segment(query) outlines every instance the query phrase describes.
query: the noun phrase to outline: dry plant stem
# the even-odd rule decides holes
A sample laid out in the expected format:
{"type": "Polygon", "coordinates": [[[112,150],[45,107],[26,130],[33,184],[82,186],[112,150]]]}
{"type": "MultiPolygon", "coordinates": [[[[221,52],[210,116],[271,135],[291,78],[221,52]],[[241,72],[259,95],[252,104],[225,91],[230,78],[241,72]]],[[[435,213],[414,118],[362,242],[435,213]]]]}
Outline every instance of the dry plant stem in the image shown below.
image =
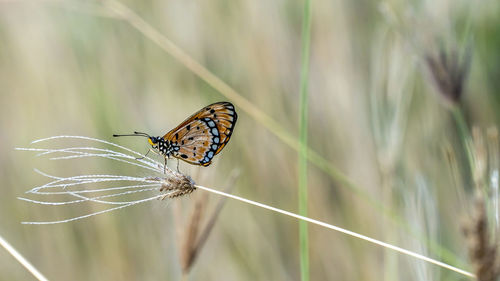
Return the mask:
{"type": "MultiPolygon", "coordinates": [[[[211,232],[226,201],[226,197],[221,197],[219,200],[215,209],[209,218],[207,224],[199,232],[199,227],[201,224],[201,218],[205,211],[208,200],[208,193],[206,193],[198,199],[190,219],[189,227],[187,229],[187,235],[184,235],[185,239],[181,249],[181,263],[183,274],[186,278],[195,262],[199,252],[201,251],[211,232]]],[[[234,186],[234,183],[239,174],[237,171],[233,170],[226,185],[229,186],[223,191],[230,193],[234,186]]]]}
{"type": "Polygon", "coordinates": [[[203,213],[204,213],[208,199],[208,194],[204,194],[202,197],[198,198],[195,204],[194,209],[189,219],[189,223],[187,227],[183,236],[183,242],[181,246],[181,266],[183,275],[187,275],[189,272],[196,256],[197,251],[197,247],[196,242],[198,235],[203,213]]]}
{"type": "MultiPolygon", "coordinates": [[[[195,251],[193,254],[192,262],[194,262],[199,252],[204,245],[208,238],[222,209],[226,202],[225,198],[221,198],[217,204],[216,208],[215,209],[208,222],[199,236],[196,242],[196,246],[194,247],[195,251]]],[[[232,191],[232,184],[226,191],[226,192],[230,192],[231,189],[232,191]]]]}
{"type": "Polygon", "coordinates": [[[264,204],[230,194],[219,191],[206,187],[198,185],[195,185],[197,188],[223,196],[253,205],[262,208],[286,215],[301,220],[343,233],[356,238],[361,239],[366,241],[398,252],[439,266],[469,277],[475,278],[475,275],[469,272],[436,260],[408,250],[403,248],[386,243],[367,236],[332,225],[321,221],[302,216],[264,204]]]}
{"type": "Polygon", "coordinates": [[[195,242],[194,250],[192,253],[193,257],[191,258],[191,262],[192,264],[195,260],[199,252],[204,245],[208,238],[211,231],[212,230],[226,200],[223,200],[226,198],[221,198],[218,203],[215,209],[208,222],[201,232],[198,236],[195,242]]]}
{"type": "Polygon", "coordinates": [[[27,260],[13,247],[1,236],[0,237],[0,245],[11,255],[29,272],[38,280],[43,281],[49,280],[42,274],[27,260]]]}

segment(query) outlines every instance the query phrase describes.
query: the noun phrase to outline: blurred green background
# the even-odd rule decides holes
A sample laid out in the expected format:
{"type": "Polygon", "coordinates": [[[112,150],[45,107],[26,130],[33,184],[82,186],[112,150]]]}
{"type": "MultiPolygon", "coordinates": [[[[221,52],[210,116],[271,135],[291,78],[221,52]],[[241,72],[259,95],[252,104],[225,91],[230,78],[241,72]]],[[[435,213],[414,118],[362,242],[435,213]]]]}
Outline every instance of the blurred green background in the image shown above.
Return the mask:
{"type": "MultiPolygon", "coordinates": [[[[328,170],[317,159],[309,162],[309,216],[472,270],[461,230],[462,222],[471,211],[472,179],[461,135],[451,111],[435,86],[425,63],[425,55],[443,50],[471,50],[471,65],[464,93],[457,106],[470,128],[493,132],[500,117],[500,1],[366,1],[312,1],[311,55],[309,85],[309,145],[337,171],[328,170]],[[342,172],[359,191],[355,193],[335,172],[342,172]]],[[[31,188],[49,180],[33,172],[33,167],[60,176],[96,173],[147,176],[141,169],[91,159],[56,162],[34,157],[34,153],[14,151],[14,147],[26,147],[35,139],[57,135],[81,135],[113,141],[141,152],[149,147],[143,138],[112,139],[111,134],[138,130],[161,136],[207,103],[229,100],[115,12],[107,1],[4,1],[0,3],[0,234],[51,280],[180,280],[179,246],[185,220],[201,190],[171,203],[156,201],[75,222],[57,225],[39,226],[21,225],[20,221],[61,219],[98,210],[91,204],[57,207],[35,205],[15,199],[31,188]]],[[[301,29],[304,1],[200,1],[150,0],[122,2],[160,33],[280,124],[294,139],[298,139],[299,77],[301,65],[301,29]]],[[[298,221],[229,199],[189,275],[189,280],[300,280],[298,221]]],[[[209,168],[191,167],[181,162],[181,170],[191,175],[198,184],[223,190],[235,168],[240,172],[232,193],[297,213],[297,152],[266,127],[266,120],[255,118],[248,106],[232,99],[240,116],[232,140],[209,168]]],[[[468,280],[457,274],[317,226],[309,226],[311,280],[468,280]]],[[[0,280],[31,280],[31,275],[1,248],[0,253],[0,280]]],[[[210,194],[209,211],[219,198],[210,194]]],[[[495,142],[484,133],[486,142],[495,142]]],[[[488,173],[499,167],[489,167],[488,173]]]]}

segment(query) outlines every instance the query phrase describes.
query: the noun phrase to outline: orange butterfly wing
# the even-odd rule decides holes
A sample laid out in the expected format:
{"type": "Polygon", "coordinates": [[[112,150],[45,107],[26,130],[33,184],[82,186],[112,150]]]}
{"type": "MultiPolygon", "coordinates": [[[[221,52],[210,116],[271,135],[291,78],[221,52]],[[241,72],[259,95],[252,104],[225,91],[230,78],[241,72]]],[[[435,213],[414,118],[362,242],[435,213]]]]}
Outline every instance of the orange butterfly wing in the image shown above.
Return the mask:
{"type": "Polygon", "coordinates": [[[172,142],[174,145],[179,146],[179,150],[171,154],[175,157],[192,164],[206,166],[210,165],[213,157],[221,151],[229,141],[235,126],[237,119],[237,115],[233,105],[228,102],[219,102],[207,106],[192,115],[179,125],[167,133],[163,138],[172,142]]]}

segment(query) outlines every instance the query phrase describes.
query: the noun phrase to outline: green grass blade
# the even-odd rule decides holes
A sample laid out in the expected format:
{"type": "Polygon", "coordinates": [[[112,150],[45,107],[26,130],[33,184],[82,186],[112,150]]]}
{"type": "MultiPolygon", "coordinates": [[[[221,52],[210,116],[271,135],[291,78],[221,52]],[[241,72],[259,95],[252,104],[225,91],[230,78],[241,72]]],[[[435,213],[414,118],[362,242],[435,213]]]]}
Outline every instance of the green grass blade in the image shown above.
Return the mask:
{"type": "MultiPolygon", "coordinates": [[[[310,0],[306,0],[304,9],[302,31],[302,52],[301,73],[300,82],[299,127],[299,155],[298,159],[299,195],[299,214],[303,216],[307,216],[308,203],[307,180],[307,171],[308,159],[307,155],[308,149],[307,139],[308,129],[308,86],[309,64],[310,35],[311,17],[310,0]]],[[[299,221],[300,256],[301,278],[302,281],[308,281],[310,276],[309,261],[308,224],[304,221],[299,221]]]]}

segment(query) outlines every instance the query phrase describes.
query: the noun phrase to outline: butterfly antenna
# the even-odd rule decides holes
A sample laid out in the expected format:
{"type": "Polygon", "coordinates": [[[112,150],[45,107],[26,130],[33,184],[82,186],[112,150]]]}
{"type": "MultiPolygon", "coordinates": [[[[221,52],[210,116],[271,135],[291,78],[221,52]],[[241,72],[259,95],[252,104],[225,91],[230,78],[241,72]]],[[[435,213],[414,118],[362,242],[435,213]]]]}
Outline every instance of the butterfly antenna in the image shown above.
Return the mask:
{"type": "Polygon", "coordinates": [[[151,137],[151,136],[145,133],[139,132],[134,132],[134,134],[113,134],[113,137],[131,136],[138,136],[149,137],[147,138],[151,137]]]}

